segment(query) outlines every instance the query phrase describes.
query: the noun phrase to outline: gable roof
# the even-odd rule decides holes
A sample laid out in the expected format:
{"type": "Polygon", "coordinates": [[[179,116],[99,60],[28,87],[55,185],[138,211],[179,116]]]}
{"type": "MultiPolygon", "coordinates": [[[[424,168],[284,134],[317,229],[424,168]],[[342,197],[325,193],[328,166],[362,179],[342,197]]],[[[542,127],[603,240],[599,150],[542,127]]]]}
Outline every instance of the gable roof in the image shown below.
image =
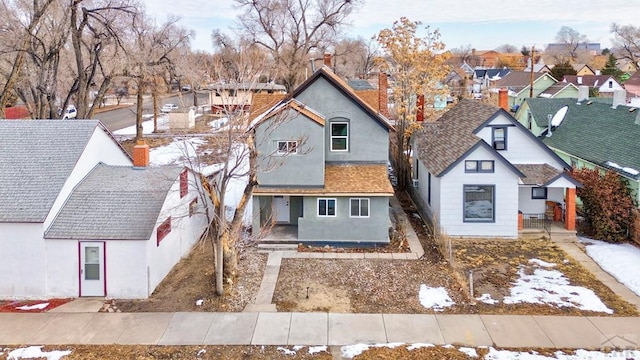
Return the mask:
{"type": "Polygon", "coordinates": [[[105,240],[146,240],[150,238],[165,200],[171,188],[184,168],[175,166],[137,168],[125,166],[111,166],[100,163],[77,185],[45,233],[45,238],[52,239],[105,240]]]}
{"type": "MultiPolygon", "coordinates": [[[[525,89],[529,87],[531,80],[531,73],[522,71],[512,71],[502,78],[495,83],[495,88],[507,88],[512,91],[516,93],[520,93],[525,89]]],[[[540,79],[544,77],[548,77],[557,82],[552,76],[547,73],[538,73],[534,72],[534,84],[540,79]]]]}
{"type": "Polygon", "coordinates": [[[250,128],[255,127],[270,118],[282,113],[286,110],[292,110],[307,117],[322,126],[325,126],[325,119],[322,115],[295,99],[290,99],[286,100],[282,100],[266,111],[261,113],[253,119],[250,125],[250,128]]]}
{"type": "Polygon", "coordinates": [[[572,83],[577,86],[582,85],[592,87],[599,87],[611,80],[616,83],[618,83],[613,76],[609,75],[565,75],[562,82],[567,82],[572,83]]]}
{"type": "Polygon", "coordinates": [[[414,134],[415,140],[418,144],[418,157],[434,175],[440,176],[454,163],[483,140],[473,133],[478,127],[497,112],[499,108],[474,100],[462,99],[459,103],[444,114],[433,123],[424,124],[422,129],[414,134]]]}
{"type": "Polygon", "coordinates": [[[561,125],[553,129],[551,137],[542,137],[543,142],[551,147],[603,167],[612,169],[630,178],[640,179],[640,174],[624,171],[624,167],[640,171],[640,116],[640,109],[629,113],[630,107],[619,105],[614,109],[608,104],[596,101],[592,101],[590,105],[583,101],[580,106],[576,103],[576,99],[527,99],[530,110],[536,122],[541,127],[546,126],[547,114],[553,114],[566,104],[569,108],[561,125]]]}
{"type": "Polygon", "coordinates": [[[101,129],[110,136],[110,132],[97,120],[0,120],[0,181],[0,199],[12,199],[0,201],[0,222],[43,222],[96,129],[101,129]]]}
{"type": "Polygon", "coordinates": [[[255,118],[272,108],[278,103],[287,97],[286,94],[277,94],[259,93],[253,95],[252,100],[251,109],[249,115],[249,123],[253,122],[255,118]]]}
{"type": "Polygon", "coordinates": [[[382,126],[389,130],[395,130],[388,119],[372,106],[357,95],[356,93],[349,85],[326,66],[324,66],[314,72],[314,73],[292,92],[291,97],[295,98],[305,90],[319,78],[321,77],[325,79],[336,88],[353,101],[364,111],[382,126]]]}
{"type": "Polygon", "coordinates": [[[568,88],[574,88],[577,92],[578,88],[573,84],[571,83],[567,83],[559,82],[549,87],[537,96],[540,97],[554,97],[554,96],[568,88]]]}

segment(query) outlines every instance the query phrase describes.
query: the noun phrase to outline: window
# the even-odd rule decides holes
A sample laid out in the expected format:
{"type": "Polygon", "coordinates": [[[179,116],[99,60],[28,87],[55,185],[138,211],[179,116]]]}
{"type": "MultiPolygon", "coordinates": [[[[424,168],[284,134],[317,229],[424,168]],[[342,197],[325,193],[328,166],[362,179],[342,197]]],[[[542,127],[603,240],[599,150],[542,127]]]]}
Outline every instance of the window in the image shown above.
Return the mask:
{"type": "Polygon", "coordinates": [[[369,198],[351,198],[350,201],[350,217],[369,217],[369,198]]]}
{"type": "Polygon", "coordinates": [[[482,172],[487,173],[494,173],[494,160],[466,160],[465,163],[465,172],[470,173],[482,172]]]}
{"type": "Polygon", "coordinates": [[[335,217],[336,215],[336,199],[320,198],[318,200],[318,216],[321,217],[335,217]]]}
{"type": "Polygon", "coordinates": [[[528,113],[527,119],[528,129],[531,130],[532,130],[532,114],[530,113],[528,113]]]}
{"type": "Polygon", "coordinates": [[[532,190],[532,199],[547,199],[547,188],[545,187],[533,187],[532,190]]]}
{"type": "Polygon", "coordinates": [[[490,185],[464,185],[464,222],[493,222],[495,213],[494,204],[494,186],[490,185]]]}
{"type": "Polygon", "coordinates": [[[187,169],[185,169],[181,172],[180,177],[180,198],[181,198],[185,197],[188,193],[188,174],[187,169]]]}
{"type": "Polygon", "coordinates": [[[235,89],[230,89],[229,91],[229,95],[230,97],[234,97],[237,96],[237,90],[235,89]]]}
{"type": "Polygon", "coordinates": [[[492,128],[492,138],[493,148],[497,150],[506,150],[507,148],[506,144],[507,128],[505,127],[496,127],[492,128]]]}
{"type": "Polygon", "coordinates": [[[164,222],[157,227],[157,247],[163,239],[165,237],[171,232],[171,217],[168,217],[164,222]]]}
{"type": "Polygon", "coordinates": [[[331,124],[331,151],[348,151],[348,123],[344,122],[335,122],[331,124]]]}
{"type": "Polygon", "coordinates": [[[197,197],[190,202],[189,207],[189,217],[193,216],[196,212],[197,210],[197,206],[198,200],[197,202],[197,197]]]}
{"type": "Polygon", "coordinates": [[[609,89],[613,88],[613,82],[614,81],[610,80],[608,82],[608,87],[609,89]]]}
{"type": "Polygon", "coordinates": [[[297,152],[297,148],[298,142],[296,141],[277,141],[277,154],[281,155],[288,154],[296,154],[297,152]]]}

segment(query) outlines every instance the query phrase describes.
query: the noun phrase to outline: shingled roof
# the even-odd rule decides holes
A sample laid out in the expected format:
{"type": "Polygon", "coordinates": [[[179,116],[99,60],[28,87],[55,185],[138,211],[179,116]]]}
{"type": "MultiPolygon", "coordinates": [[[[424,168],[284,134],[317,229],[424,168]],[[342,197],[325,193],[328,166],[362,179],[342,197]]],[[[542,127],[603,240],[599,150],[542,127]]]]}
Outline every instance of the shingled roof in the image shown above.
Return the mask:
{"type": "Polygon", "coordinates": [[[469,150],[483,142],[481,138],[473,134],[476,129],[500,110],[499,108],[476,100],[464,99],[433,123],[425,124],[423,129],[414,135],[418,144],[419,158],[429,169],[434,175],[439,176],[469,150]]]}
{"type": "Polygon", "coordinates": [[[593,100],[590,105],[583,101],[579,106],[574,99],[527,99],[532,113],[538,125],[546,126],[547,114],[554,114],[560,108],[566,104],[569,108],[566,115],[560,126],[553,129],[551,137],[543,137],[543,142],[551,147],[606,168],[610,168],[628,177],[635,179],[640,179],[640,175],[622,169],[626,167],[640,172],[640,110],[621,105],[613,109],[610,104],[605,104],[593,100]]]}
{"type": "MultiPolygon", "coordinates": [[[[499,80],[495,83],[494,87],[499,88],[507,88],[515,93],[519,93],[530,85],[531,79],[531,73],[522,71],[512,71],[499,80]]],[[[553,80],[552,76],[546,73],[534,73],[534,83],[539,79],[544,76],[550,76],[553,80]]]]}
{"type": "Polygon", "coordinates": [[[175,182],[183,168],[174,166],[148,167],[142,169],[125,166],[111,166],[100,163],[78,184],[50,226],[45,233],[45,239],[112,240],[146,240],[150,238],[165,200],[171,187],[175,182]]]}
{"type": "Polygon", "coordinates": [[[0,222],[43,222],[48,214],[53,204],[96,129],[101,129],[109,133],[98,120],[0,120],[0,181],[0,222]]]}

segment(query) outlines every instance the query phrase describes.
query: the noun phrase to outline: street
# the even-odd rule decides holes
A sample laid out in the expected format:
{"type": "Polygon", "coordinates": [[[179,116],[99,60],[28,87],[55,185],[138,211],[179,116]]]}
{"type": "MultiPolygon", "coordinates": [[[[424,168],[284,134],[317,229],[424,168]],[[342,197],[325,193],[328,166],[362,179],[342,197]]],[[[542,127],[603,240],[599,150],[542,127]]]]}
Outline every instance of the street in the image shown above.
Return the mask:
{"type": "MultiPolygon", "coordinates": [[[[115,131],[130,126],[135,125],[136,111],[136,105],[133,104],[127,107],[110,110],[94,114],[93,118],[101,121],[109,131],[115,131]]],[[[159,99],[158,108],[162,107],[162,105],[170,103],[175,104],[179,106],[179,112],[193,105],[193,92],[183,92],[177,94],[159,99]]],[[[153,112],[151,98],[145,98],[143,105],[143,113],[146,114],[153,112]]],[[[202,105],[208,103],[208,93],[198,93],[198,105],[202,105]]],[[[132,99],[123,101],[135,101],[135,98],[132,99]]]]}

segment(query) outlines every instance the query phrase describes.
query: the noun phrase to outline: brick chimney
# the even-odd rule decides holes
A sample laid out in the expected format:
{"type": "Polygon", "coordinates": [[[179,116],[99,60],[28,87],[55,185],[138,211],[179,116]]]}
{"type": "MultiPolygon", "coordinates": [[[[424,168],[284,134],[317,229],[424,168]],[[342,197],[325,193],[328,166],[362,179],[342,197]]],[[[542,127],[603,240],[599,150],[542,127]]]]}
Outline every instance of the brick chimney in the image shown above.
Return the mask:
{"type": "Polygon", "coordinates": [[[509,111],[508,100],[508,90],[506,89],[499,89],[498,94],[498,103],[499,107],[500,107],[506,111],[509,111]]]}
{"type": "Polygon", "coordinates": [[[416,121],[419,122],[424,122],[424,105],[425,99],[424,94],[421,94],[417,96],[416,112],[416,121]]]}
{"type": "Polygon", "coordinates": [[[327,53],[325,53],[324,56],[324,65],[330,68],[332,67],[331,58],[331,54],[327,53]]]}
{"type": "Polygon", "coordinates": [[[387,74],[380,72],[378,76],[378,94],[379,112],[386,117],[389,117],[388,104],[388,92],[387,94],[388,87],[388,83],[387,74]]]}
{"type": "Polygon", "coordinates": [[[136,144],[133,150],[133,163],[134,167],[138,167],[143,168],[149,166],[149,145],[143,140],[137,140],[136,144]]]}

